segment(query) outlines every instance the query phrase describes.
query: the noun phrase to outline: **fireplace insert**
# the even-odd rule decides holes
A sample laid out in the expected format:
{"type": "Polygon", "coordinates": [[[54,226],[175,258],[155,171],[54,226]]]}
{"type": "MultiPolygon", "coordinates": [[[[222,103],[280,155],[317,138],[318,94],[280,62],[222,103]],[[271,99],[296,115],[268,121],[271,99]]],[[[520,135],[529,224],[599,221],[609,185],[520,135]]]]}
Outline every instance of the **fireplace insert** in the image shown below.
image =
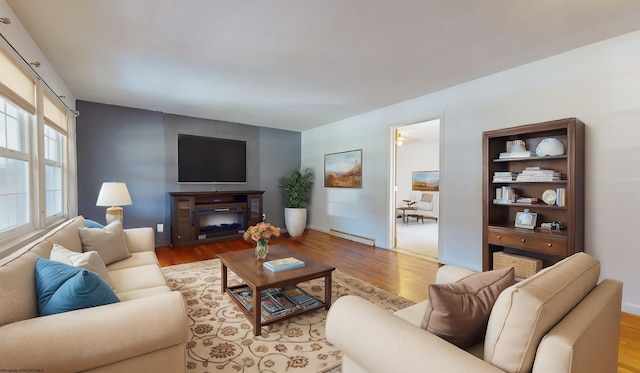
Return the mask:
{"type": "Polygon", "coordinates": [[[245,229],[245,223],[246,203],[214,203],[212,204],[204,204],[196,206],[196,224],[198,239],[204,239],[225,236],[231,234],[244,233],[245,229]]]}

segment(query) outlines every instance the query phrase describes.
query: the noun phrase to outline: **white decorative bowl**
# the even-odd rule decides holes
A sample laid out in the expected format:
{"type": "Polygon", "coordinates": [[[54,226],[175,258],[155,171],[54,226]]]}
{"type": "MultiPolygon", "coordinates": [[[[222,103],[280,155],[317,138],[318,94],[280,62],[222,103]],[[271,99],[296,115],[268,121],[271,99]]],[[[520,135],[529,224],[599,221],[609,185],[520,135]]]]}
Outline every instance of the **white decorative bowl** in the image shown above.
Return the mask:
{"type": "Polygon", "coordinates": [[[563,143],[559,140],[555,138],[544,138],[538,145],[536,148],[536,155],[541,157],[548,156],[563,155],[565,152],[565,148],[563,143]]]}

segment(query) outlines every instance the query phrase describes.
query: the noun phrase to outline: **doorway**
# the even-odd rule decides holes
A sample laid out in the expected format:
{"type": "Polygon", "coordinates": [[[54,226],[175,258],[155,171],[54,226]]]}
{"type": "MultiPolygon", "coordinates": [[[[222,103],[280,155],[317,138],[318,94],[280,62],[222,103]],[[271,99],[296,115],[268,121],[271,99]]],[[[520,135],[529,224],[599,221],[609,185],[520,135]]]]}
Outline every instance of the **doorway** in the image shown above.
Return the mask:
{"type": "Polygon", "coordinates": [[[395,250],[416,255],[437,261],[439,246],[440,206],[440,147],[441,119],[437,118],[407,125],[398,126],[393,129],[394,168],[393,169],[394,191],[391,203],[394,213],[392,221],[393,241],[393,246],[395,250]]]}

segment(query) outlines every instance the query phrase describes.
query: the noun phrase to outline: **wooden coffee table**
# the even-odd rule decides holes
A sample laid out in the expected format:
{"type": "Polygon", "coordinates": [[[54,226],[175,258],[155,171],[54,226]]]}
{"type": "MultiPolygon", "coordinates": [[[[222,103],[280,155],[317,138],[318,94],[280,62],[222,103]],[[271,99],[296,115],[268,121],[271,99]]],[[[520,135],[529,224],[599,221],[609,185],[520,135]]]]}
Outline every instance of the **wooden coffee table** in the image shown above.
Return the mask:
{"type": "Polygon", "coordinates": [[[218,255],[221,261],[222,282],[221,289],[223,293],[227,293],[243,312],[254,327],[254,336],[260,335],[262,325],[271,323],[298,315],[302,313],[317,309],[323,306],[328,310],[331,304],[332,272],[336,269],[309,256],[283,245],[270,245],[266,261],[289,257],[294,257],[306,263],[304,267],[277,272],[273,272],[263,267],[263,261],[257,259],[253,249],[222,253],[218,255]],[[319,305],[301,310],[279,317],[268,320],[262,321],[260,296],[262,291],[271,288],[281,288],[321,277],[325,277],[325,290],[324,303],[319,301],[319,305]],[[251,312],[233,295],[228,287],[228,268],[242,279],[253,291],[253,308],[251,312]]]}
{"type": "Polygon", "coordinates": [[[418,209],[415,207],[408,206],[406,207],[401,207],[395,208],[400,211],[401,210],[403,223],[408,224],[408,212],[415,211],[418,209]]]}

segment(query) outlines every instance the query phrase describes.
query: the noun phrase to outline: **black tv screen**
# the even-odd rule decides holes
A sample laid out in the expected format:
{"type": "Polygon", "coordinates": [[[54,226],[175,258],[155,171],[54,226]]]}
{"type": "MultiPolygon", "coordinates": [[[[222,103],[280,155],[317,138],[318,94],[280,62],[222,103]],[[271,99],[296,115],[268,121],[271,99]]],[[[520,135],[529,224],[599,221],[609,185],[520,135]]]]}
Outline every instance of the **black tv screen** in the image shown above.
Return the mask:
{"type": "Polygon", "coordinates": [[[246,141],[218,138],[182,134],[178,134],[178,182],[187,183],[246,183],[246,141]]]}

